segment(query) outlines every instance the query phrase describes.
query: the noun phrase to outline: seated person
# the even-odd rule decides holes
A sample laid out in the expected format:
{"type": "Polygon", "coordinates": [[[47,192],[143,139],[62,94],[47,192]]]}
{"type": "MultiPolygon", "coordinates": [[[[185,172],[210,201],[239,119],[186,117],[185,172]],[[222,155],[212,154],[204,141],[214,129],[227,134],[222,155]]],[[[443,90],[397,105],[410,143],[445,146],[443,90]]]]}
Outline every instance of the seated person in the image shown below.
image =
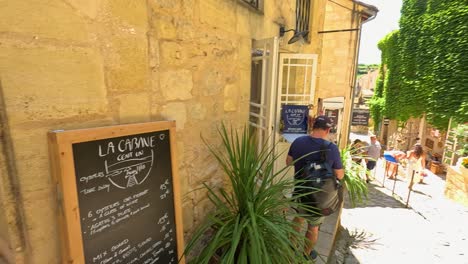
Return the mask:
{"type": "Polygon", "coordinates": [[[398,163],[399,165],[400,160],[406,158],[406,154],[404,152],[396,150],[392,150],[390,151],[385,151],[383,156],[387,162],[386,163],[386,167],[387,175],[386,175],[389,179],[393,179],[396,177],[397,173],[398,163]]]}

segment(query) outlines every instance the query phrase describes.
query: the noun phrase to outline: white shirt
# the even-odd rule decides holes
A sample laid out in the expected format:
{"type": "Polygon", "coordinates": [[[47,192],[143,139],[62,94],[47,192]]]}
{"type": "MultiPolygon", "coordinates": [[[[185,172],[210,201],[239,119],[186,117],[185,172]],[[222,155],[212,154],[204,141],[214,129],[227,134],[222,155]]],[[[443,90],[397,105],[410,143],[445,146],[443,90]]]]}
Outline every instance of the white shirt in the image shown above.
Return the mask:
{"type": "Polygon", "coordinates": [[[376,160],[380,157],[381,147],[380,143],[377,141],[374,143],[373,144],[372,141],[367,150],[369,157],[370,157],[376,160]]]}

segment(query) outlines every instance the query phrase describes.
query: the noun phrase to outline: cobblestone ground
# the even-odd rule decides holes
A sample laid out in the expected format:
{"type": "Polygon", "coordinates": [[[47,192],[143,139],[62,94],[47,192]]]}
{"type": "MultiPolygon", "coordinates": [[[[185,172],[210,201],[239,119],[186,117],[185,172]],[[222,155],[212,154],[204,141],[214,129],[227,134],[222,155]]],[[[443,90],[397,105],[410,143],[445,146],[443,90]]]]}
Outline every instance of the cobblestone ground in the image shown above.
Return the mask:
{"type": "Polygon", "coordinates": [[[413,187],[414,191],[410,194],[408,209],[406,205],[409,189],[405,178],[399,177],[395,184],[394,194],[392,194],[394,181],[386,179],[384,188],[382,184],[383,178],[383,161],[379,161],[374,181],[369,184],[369,200],[364,204],[352,209],[346,201],[342,216],[340,234],[336,244],[335,253],[330,259],[328,263],[353,264],[376,264],[395,263],[404,264],[408,263],[417,264],[468,264],[468,208],[446,199],[443,194],[445,183],[443,176],[434,175],[429,171],[424,184],[417,184],[413,187]]]}

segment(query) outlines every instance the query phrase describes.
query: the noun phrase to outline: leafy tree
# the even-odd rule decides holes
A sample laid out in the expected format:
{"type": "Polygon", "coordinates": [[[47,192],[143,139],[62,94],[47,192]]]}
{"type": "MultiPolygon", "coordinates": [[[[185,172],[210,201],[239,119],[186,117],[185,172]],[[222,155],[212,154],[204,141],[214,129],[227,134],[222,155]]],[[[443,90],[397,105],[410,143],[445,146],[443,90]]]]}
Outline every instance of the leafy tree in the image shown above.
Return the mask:
{"type": "Polygon", "coordinates": [[[380,119],[384,115],[400,121],[405,121],[411,117],[419,117],[425,114],[431,124],[439,128],[445,129],[451,116],[456,121],[462,123],[468,121],[468,55],[468,5],[466,0],[404,0],[400,22],[400,30],[390,33],[380,41],[379,48],[382,52],[382,60],[384,73],[379,78],[381,92],[375,93],[370,105],[372,116],[380,119]]]}

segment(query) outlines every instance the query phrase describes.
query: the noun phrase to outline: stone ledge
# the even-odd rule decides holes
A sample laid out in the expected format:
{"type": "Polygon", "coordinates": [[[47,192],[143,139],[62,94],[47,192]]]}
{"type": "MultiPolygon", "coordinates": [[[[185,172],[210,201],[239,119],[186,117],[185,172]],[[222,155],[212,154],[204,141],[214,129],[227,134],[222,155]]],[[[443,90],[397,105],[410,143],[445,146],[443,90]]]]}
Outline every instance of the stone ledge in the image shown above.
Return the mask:
{"type": "Polygon", "coordinates": [[[468,169],[455,166],[447,166],[446,184],[444,192],[446,197],[463,205],[468,206],[468,169]]]}

